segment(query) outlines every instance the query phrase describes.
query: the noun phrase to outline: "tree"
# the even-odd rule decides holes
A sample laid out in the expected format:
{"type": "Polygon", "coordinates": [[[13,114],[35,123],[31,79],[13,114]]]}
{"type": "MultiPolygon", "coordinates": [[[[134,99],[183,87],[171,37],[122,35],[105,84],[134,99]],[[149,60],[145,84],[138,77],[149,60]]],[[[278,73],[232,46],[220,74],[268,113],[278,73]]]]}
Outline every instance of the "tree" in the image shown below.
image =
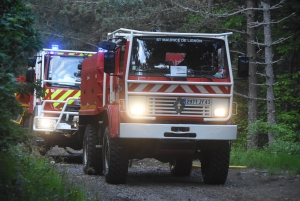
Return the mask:
{"type": "Polygon", "coordinates": [[[71,0],[67,1],[55,0],[51,1],[25,0],[33,6],[34,11],[38,16],[35,26],[42,34],[45,46],[49,46],[52,42],[59,42],[63,49],[73,49],[95,51],[97,48],[98,43],[106,38],[108,33],[116,30],[120,28],[125,28],[146,31],[176,31],[184,29],[184,21],[188,13],[184,11],[177,12],[169,0],[154,0],[150,1],[144,0],[115,0],[109,1],[105,0],[87,1],[79,1],[71,0]]]}
{"type": "Polygon", "coordinates": [[[0,16],[1,14],[0,22],[0,99],[1,103],[0,116],[0,145],[1,149],[4,149],[10,145],[24,140],[26,137],[10,119],[20,113],[21,108],[19,103],[16,99],[14,93],[18,92],[20,86],[16,81],[13,73],[22,73],[19,71],[25,70],[24,65],[25,59],[27,62],[28,55],[39,49],[41,42],[38,34],[32,27],[34,19],[29,7],[24,5],[21,0],[4,0],[0,6],[0,16]]]}
{"type": "MultiPolygon", "coordinates": [[[[247,30],[247,55],[249,58],[249,68],[248,89],[249,89],[248,94],[248,125],[250,125],[256,122],[258,118],[258,106],[257,99],[258,95],[257,82],[257,78],[256,71],[257,73],[256,58],[256,48],[254,44],[252,43],[255,41],[256,35],[255,31],[255,27],[249,26],[250,25],[256,21],[256,16],[255,12],[252,8],[256,8],[255,1],[253,0],[248,0],[247,3],[247,9],[246,13],[247,17],[247,25],[248,23],[247,30]]],[[[256,146],[257,146],[257,135],[255,135],[251,133],[249,133],[250,138],[247,145],[248,148],[252,148],[256,146]]]]}
{"type": "Polygon", "coordinates": [[[38,33],[32,27],[34,22],[34,18],[30,11],[30,7],[23,5],[20,0],[5,0],[1,4],[0,9],[0,13],[1,17],[0,22],[0,61],[1,69],[7,72],[15,72],[19,68],[25,60],[27,61],[28,56],[40,48],[40,38],[38,33]]]}
{"type": "MultiPolygon", "coordinates": [[[[264,25],[264,31],[265,51],[265,55],[266,73],[266,77],[267,97],[266,95],[267,103],[267,119],[270,125],[273,126],[276,124],[275,104],[274,87],[274,82],[273,61],[272,41],[271,24],[270,3],[270,1],[268,0],[265,0],[261,1],[263,7],[264,25]]],[[[274,137],[272,133],[269,130],[268,134],[269,144],[272,145],[274,141],[274,137]]]]}

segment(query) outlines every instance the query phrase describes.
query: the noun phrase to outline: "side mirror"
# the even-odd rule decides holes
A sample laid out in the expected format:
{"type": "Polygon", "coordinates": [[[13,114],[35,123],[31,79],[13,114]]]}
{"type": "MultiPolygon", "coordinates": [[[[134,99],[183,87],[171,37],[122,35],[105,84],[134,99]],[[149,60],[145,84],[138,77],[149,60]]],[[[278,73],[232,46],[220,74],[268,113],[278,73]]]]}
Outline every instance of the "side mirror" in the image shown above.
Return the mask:
{"type": "Polygon", "coordinates": [[[115,56],[114,52],[105,52],[104,55],[104,72],[107,73],[114,73],[115,71],[115,56]]]}
{"type": "Polygon", "coordinates": [[[28,61],[28,67],[35,67],[36,63],[36,58],[32,57],[33,58],[29,58],[28,61]]]}
{"type": "Polygon", "coordinates": [[[33,83],[35,80],[35,69],[31,68],[27,70],[26,75],[26,82],[33,83]]]}
{"type": "Polygon", "coordinates": [[[248,77],[249,69],[249,57],[243,56],[239,56],[238,59],[238,77],[244,78],[248,77]]]}
{"type": "Polygon", "coordinates": [[[82,70],[82,63],[79,63],[77,68],[78,70],[82,70]]]}

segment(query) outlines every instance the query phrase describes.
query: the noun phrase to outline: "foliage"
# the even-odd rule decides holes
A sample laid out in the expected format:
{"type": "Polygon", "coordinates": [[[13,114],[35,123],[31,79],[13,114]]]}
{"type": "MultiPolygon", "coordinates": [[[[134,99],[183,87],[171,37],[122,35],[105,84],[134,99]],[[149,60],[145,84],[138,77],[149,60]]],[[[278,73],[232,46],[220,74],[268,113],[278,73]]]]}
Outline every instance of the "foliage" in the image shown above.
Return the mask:
{"type": "MultiPolygon", "coordinates": [[[[154,0],[150,1],[144,0],[113,0],[81,1],[55,0],[51,1],[29,0],[23,0],[31,6],[38,17],[36,21],[35,27],[39,30],[42,35],[45,46],[48,47],[54,43],[59,43],[62,49],[73,49],[95,51],[99,42],[107,38],[107,33],[123,28],[134,29],[148,31],[177,31],[183,28],[184,19],[187,13],[180,11],[175,13],[176,9],[169,0],[154,0]]],[[[183,0],[179,2],[184,2],[183,0]]]]}
{"type": "Polygon", "coordinates": [[[246,151],[237,149],[233,149],[231,152],[230,164],[233,165],[243,165],[248,167],[249,168],[254,168],[267,169],[271,172],[284,170],[285,171],[289,171],[289,173],[293,175],[298,174],[300,173],[300,165],[299,154],[291,154],[287,152],[283,151],[284,152],[275,152],[271,149],[262,150],[254,149],[246,151]]]}
{"type": "MultiPolygon", "coordinates": [[[[237,138],[234,142],[233,140],[233,147],[238,148],[246,148],[247,140],[248,140],[247,135],[248,135],[247,130],[248,125],[247,116],[247,108],[248,110],[247,104],[245,98],[234,96],[234,102],[236,102],[237,106],[237,114],[232,116],[232,122],[234,125],[238,125],[237,138]]],[[[235,107],[235,105],[232,106],[235,107]]]]}
{"type": "Polygon", "coordinates": [[[15,146],[17,147],[11,148],[9,152],[0,152],[0,200],[22,200],[26,201],[35,200],[56,200],[83,201],[88,200],[86,193],[81,189],[76,187],[72,187],[71,184],[66,182],[67,180],[64,175],[58,175],[50,163],[48,159],[35,156],[29,153],[25,146],[15,146]]]}
{"type": "Polygon", "coordinates": [[[38,33],[32,26],[34,22],[34,18],[31,12],[29,7],[23,5],[21,0],[5,0],[1,2],[0,11],[0,50],[0,67],[6,72],[20,72],[20,67],[26,60],[27,62],[28,55],[40,48],[41,41],[38,33]]]}
{"type": "Polygon", "coordinates": [[[20,83],[16,81],[15,76],[22,74],[26,69],[22,67],[29,54],[39,49],[41,45],[41,41],[36,30],[32,28],[34,21],[34,17],[29,7],[24,5],[21,0],[4,0],[0,6],[0,53],[0,99],[1,103],[0,116],[1,125],[0,126],[0,145],[2,148],[6,148],[13,144],[15,144],[27,139],[31,135],[24,131],[18,126],[11,121],[12,118],[22,113],[22,109],[15,95],[20,93],[22,97],[25,94],[32,93],[34,90],[41,91],[41,89],[37,87],[39,83],[20,83]]]}
{"type": "Polygon", "coordinates": [[[22,113],[22,109],[18,101],[15,96],[15,93],[19,87],[22,88],[16,81],[13,75],[9,73],[5,73],[0,68],[0,100],[2,104],[0,111],[0,148],[4,149],[8,148],[10,145],[14,145],[28,139],[31,135],[13,122],[11,121],[12,117],[16,116],[22,113]]]}
{"type": "Polygon", "coordinates": [[[300,134],[298,130],[293,130],[293,128],[291,128],[289,124],[283,123],[279,123],[273,126],[270,126],[268,122],[260,121],[262,120],[257,120],[255,123],[249,126],[250,132],[252,135],[265,134],[269,133],[270,132],[274,135],[275,139],[276,139],[273,145],[268,147],[268,149],[273,151],[274,152],[278,153],[283,152],[291,154],[296,154],[300,155],[300,134]]]}

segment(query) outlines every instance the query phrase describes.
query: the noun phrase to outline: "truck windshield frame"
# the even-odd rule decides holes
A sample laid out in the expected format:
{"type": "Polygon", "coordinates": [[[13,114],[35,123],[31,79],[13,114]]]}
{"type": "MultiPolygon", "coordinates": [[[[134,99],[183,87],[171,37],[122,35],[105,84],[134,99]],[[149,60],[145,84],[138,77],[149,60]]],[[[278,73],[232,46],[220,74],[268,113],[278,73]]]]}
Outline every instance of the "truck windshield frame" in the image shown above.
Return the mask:
{"type": "Polygon", "coordinates": [[[129,72],[130,76],[169,76],[192,77],[198,77],[219,78],[221,79],[229,77],[227,54],[224,40],[211,38],[191,37],[186,37],[182,36],[178,37],[164,36],[157,36],[153,37],[149,36],[146,37],[142,36],[138,36],[133,38],[131,58],[129,72]]]}
{"type": "Polygon", "coordinates": [[[57,82],[48,83],[48,86],[63,87],[68,87],[66,88],[75,87],[80,87],[80,85],[79,84],[75,84],[75,82],[81,82],[81,76],[77,74],[78,70],[78,64],[82,62],[84,58],[83,57],[73,56],[63,56],[51,55],[50,58],[48,69],[47,78],[48,80],[57,81],[57,82]]]}

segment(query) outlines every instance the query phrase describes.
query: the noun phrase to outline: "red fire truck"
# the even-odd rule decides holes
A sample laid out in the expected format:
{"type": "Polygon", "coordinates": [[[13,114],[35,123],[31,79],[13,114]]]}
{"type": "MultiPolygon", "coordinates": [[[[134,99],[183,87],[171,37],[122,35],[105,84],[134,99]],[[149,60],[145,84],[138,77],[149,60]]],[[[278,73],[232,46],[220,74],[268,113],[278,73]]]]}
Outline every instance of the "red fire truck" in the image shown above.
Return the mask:
{"type": "MultiPolygon", "coordinates": [[[[228,37],[231,33],[212,34],[198,33],[150,32],[123,29],[123,28],[108,34],[108,40],[102,43],[98,53],[84,60],[81,67],[81,107],[79,111],[79,134],[83,139],[83,169],[86,174],[104,174],[106,182],[114,184],[125,183],[127,178],[129,160],[133,159],[154,158],[162,162],[169,163],[171,174],[175,176],[190,176],[193,160],[200,160],[203,182],[210,184],[224,184],[228,173],[231,141],[237,138],[237,126],[231,124],[234,82],[228,42],[228,37]]],[[[239,56],[238,75],[247,76],[248,58],[244,56],[239,56]]]]}
{"type": "Polygon", "coordinates": [[[76,149],[81,149],[83,143],[79,143],[75,121],[78,117],[78,113],[80,101],[80,85],[81,79],[77,68],[83,59],[95,54],[95,52],[68,50],[59,50],[57,45],[52,49],[43,49],[42,51],[38,52],[36,56],[28,60],[28,64],[29,68],[27,72],[26,79],[27,82],[32,82],[37,81],[43,89],[45,95],[40,97],[36,94],[38,93],[31,94],[28,112],[33,115],[28,117],[30,120],[30,129],[37,133],[42,137],[41,144],[45,145],[49,148],[56,145],[64,147],[70,147],[76,149]]]}

